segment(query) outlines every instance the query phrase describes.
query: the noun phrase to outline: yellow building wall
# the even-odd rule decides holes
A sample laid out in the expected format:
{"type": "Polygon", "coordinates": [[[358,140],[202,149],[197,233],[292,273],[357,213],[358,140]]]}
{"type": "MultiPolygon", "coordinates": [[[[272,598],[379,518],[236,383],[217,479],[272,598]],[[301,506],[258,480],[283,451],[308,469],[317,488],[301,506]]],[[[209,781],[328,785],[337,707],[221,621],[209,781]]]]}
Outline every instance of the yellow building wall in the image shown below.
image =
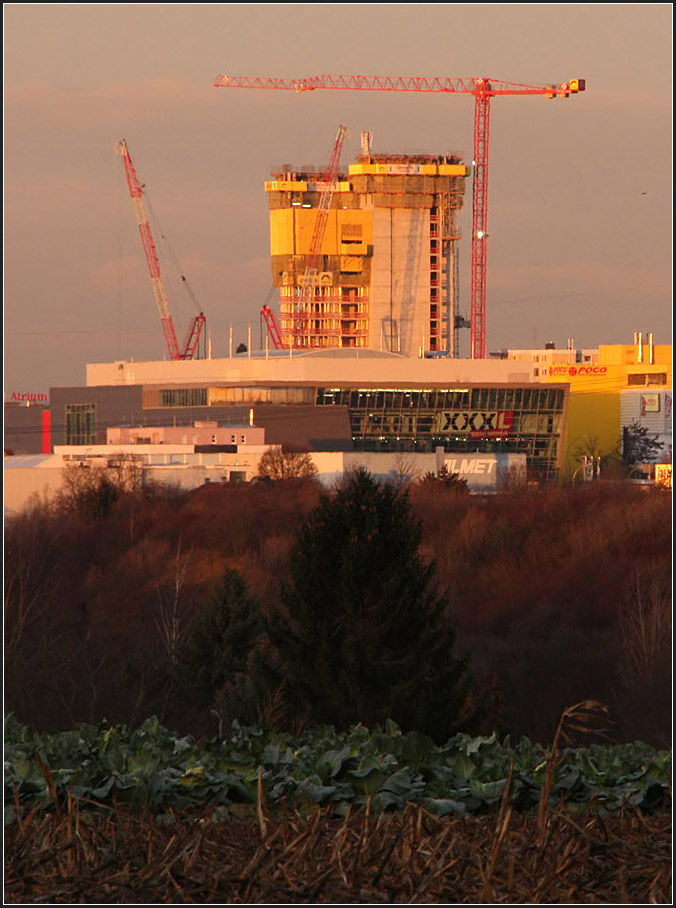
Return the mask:
{"type": "Polygon", "coordinates": [[[270,211],[270,243],[271,255],[290,255],[294,254],[294,211],[291,209],[274,209],[270,211]]]}
{"type": "Polygon", "coordinates": [[[628,387],[628,376],[637,373],[667,373],[666,385],[648,385],[644,388],[655,390],[659,387],[672,387],[672,349],[670,345],[654,345],[654,363],[649,363],[648,345],[644,344],[642,362],[638,361],[638,345],[600,345],[598,362],[591,363],[551,365],[546,380],[552,382],[568,382],[570,386],[567,426],[560,463],[563,475],[570,475],[579,465],[579,452],[600,455],[607,455],[617,450],[621,435],[620,392],[628,387]]]}
{"type": "Polygon", "coordinates": [[[599,345],[599,365],[616,365],[628,367],[635,367],[629,371],[636,372],[662,372],[667,371],[667,386],[672,387],[672,345],[653,345],[654,364],[649,362],[649,344],[644,341],[642,348],[642,361],[639,361],[639,348],[638,344],[626,345],[599,345]]]}
{"type": "MultiPolygon", "coordinates": [[[[329,211],[320,253],[326,255],[350,254],[355,255],[366,255],[368,246],[373,245],[372,211],[333,209],[329,211]],[[362,228],[361,243],[341,244],[342,226],[358,225],[362,228]]],[[[318,213],[317,209],[305,209],[300,206],[286,209],[271,209],[270,214],[270,246],[272,255],[309,255],[318,213]]]]}

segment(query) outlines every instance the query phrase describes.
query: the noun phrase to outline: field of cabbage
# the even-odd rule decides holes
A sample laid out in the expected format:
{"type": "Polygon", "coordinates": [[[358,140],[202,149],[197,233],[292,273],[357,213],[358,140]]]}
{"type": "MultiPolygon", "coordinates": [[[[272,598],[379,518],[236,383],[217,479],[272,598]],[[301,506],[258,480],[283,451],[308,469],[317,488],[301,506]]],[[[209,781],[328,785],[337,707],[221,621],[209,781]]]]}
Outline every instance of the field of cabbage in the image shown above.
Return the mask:
{"type": "Polygon", "coordinates": [[[103,723],[53,735],[33,733],[10,715],[5,722],[5,900],[10,903],[59,902],[219,902],[223,903],[444,901],[448,902],[543,901],[599,901],[671,903],[671,754],[641,743],[544,749],[530,741],[456,735],[441,747],[416,732],[404,734],[393,724],[371,731],[359,725],[344,733],[319,728],[296,738],[258,728],[234,728],[230,737],[202,742],[177,737],[152,718],[135,730],[103,723]]]}
{"type": "MultiPolygon", "coordinates": [[[[284,803],[299,809],[331,805],[339,814],[369,801],[373,812],[418,803],[435,816],[469,816],[487,812],[500,803],[511,772],[509,801],[520,810],[538,806],[548,769],[544,750],[526,738],[512,744],[508,738],[455,736],[443,746],[435,746],[429,738],[414,731],[403,735],[393,723],[372,733],[360,725],[343,734],[328,728],[313,730],[298,738],[252,727],[234,729],[231,737],[198,743],[188,737],[178,738],[152,718],[135,730],[101,724],[52,735],[32,733],[10,716],[5,724],[5,822],[11,822],[15,810],[64,803],[68,795],[105,804],[128,804],[131,808],[180,809],[208,804],[221,808],[225,817],[233,804],[256,804],[260,790],[269,806],[284,803]]],[[[671,754],[639,742],[620,745],[597,745],[561,751],[549,792],[550,804],[584,805],[591,802],[605,814],[628,804],[647,810],[663,808],[669,800],[671,754]]]]}

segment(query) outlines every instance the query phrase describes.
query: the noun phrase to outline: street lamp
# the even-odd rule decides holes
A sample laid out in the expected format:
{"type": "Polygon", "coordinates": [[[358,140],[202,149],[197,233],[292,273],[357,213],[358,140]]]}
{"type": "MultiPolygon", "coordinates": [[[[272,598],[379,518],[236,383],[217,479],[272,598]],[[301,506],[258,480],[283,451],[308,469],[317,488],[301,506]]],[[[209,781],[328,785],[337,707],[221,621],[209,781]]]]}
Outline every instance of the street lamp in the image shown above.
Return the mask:
{"type": "MultiPolygon", "coordinates": [[[[564,459],[562,466],[566,477],[570,476],[570,467],[569,458],[572,446],[579,442],[589,439],[587,435],[581,435],[572,439],[568,444],[566,448],[564,459]]],[[[571,480],[574,481],[576,475],[582,467],[580,466],[575,471],[571,480]]]]}

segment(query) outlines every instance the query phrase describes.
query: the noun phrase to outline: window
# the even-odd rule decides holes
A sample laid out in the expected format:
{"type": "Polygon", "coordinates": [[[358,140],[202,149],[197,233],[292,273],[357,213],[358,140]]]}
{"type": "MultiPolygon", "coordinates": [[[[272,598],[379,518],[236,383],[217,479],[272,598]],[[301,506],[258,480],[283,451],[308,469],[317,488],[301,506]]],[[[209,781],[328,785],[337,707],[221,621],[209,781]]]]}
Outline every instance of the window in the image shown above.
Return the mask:
{"type": "Polygon", "coordinates": [[[91,445],[96,443],[96,404],[74,404],[66,405],[66,445],[91,445]]]}
{"type": "Polygon", "coordinates": [[[627,378],[628,385],[667,385],[667,373],[636,373],[634,374],[629,374],[627,378]]]}
{"type": "Polygon", "coordinates": [[[199,406],[207,406],[207,388],[179,388],[177,389],[164,389],[160,390],[160,401],[159,405],[162,407],[199,406]]]}

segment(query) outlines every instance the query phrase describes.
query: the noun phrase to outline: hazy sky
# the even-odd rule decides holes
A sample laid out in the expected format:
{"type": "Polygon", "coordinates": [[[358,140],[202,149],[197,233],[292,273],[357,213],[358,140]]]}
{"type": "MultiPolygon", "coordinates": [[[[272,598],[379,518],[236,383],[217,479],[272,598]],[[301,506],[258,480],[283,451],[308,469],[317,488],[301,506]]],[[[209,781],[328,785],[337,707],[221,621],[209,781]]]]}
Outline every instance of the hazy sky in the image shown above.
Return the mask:
{"type": "MultiPolygon", "coordinates": [[[[373,131],[373,152],[460,152],[472,162],[473,96],[316,90],[310,93],[212,88],[216,74],[296,78],[320,74],[482,77],[536,85],[585,77],[588,91],[565,100],[514,96],[492,100],[489,181],[487,312],[487,350],[573,341],[579,347],[631,342],[634,331],[653,332],[657,343],[671,343],[672,200],[672,4],[4,4],[4,250],[5,394],[85,383],[87,362],[165,358],[166,347],[116,143],[125,137],[151,207],[190,286],[207,316],[215,356],[227,355],[231,323],[236,343],[246,339],[249,323],[258,344],[259,313],[271,290],[267,198],[262,185],[277,164],[327,164],[339,122],[351,130],[342,161],[347,165],[359,151],[360,131],[373,131]]],[[[173,315],[181,338],[194,309],[167,251],[162,261],[173,315]]],[[[462,224],[460,307],[468,315],[470,279],[471,184],[469,180],[462,224]]]]}

